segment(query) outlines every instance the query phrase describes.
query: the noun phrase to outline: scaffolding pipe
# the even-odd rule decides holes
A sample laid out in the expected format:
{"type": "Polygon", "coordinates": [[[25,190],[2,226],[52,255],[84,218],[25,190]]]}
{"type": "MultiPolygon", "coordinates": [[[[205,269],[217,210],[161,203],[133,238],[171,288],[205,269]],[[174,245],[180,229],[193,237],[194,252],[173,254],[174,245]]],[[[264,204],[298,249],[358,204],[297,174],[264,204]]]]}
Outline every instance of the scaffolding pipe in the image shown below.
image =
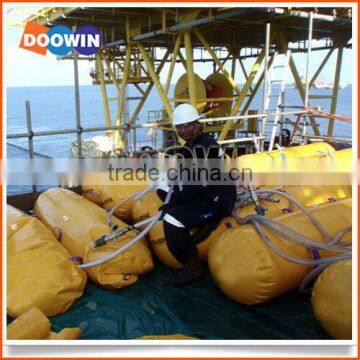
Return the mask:
{"type": "Polygon", "coordinates": [[[305,85],[305,94],[304,105],[306,109],[309,105],[309,76],[310,62],[311,52],[312,42],[313,22],[313,12],[310,12],[308,28],[308,45],[306,63],[305,85]]]}
{"type": "MultiPolygon", "coordinates": [[[[171,125],[171,122],[165,122],[159,123],[153,122],[155,123],[144,124],[119,126],[82,128],[81,131],[82,133],[102,131],[111,130],[127,130],[137,128],[149,128],[153,127],[158,128],[165,125],[171,125]]],[[[13,139],[26,138],[30,136],[34,137],[39,136],[44,136],[61,135],[77,133],[77,129],[67,129],[63,130],[41,131],[28,133],[8,134],[6,139],[13,139]]],[[[201,119],[198,121],[204,123],[209,122],[220,122],[228,120],[232,120],[250,118],[256,118],[260,117],[267,116],[267,114],[256,114],[252,115],[244,115],[224,117],[204,119],[201,119]]],[[[296,111],[292,112],[282,112],[270,114],[270,116],[281,115],[297,115],[306,113],[306,111],[296,111]]]]}
{"type": "MultiPolygon", "coordinates": [[[[288,12],[288,10],[280,8],[258,8],[248,9],[244,8],[242,9],[238,9],[229,13],[224,13],[215,15],[210,18],[208,17],[199,19],[185,23],[181,23],[164,29],[157,30],[134,36],[131,40],[136,41],[140,41],[144,40],[168,33],[189,30],[190,28],[208,24],[216,21],[220,21],[228,19],[237,16],[245,14],[260,12],[268,14],[285,15],[291,17],[305,18],[309,18],[309,13],[302,11],[292,11],[288,12]]],[[[330,22],[335,22],[335,21],[351,23],[351,19],[345,19],[337,20],[334,16],[319,14],[314,14],[313,17],[314,19],[319,20],[330,22]]],[[[116,45],[126,45],[126,39],[122,39],[120,40],[108,43],[104,46],[109,47],[116,45]]]]}
{"type": "Polygon", "coordinates": [[[241,138],[232,139],[224,140],[220,140],[217,142],[221,145],[235,143],[252,142],[256,141],[257,140],[262,140],[266,138],[262,136],[253,136],[255,137],[241,138]]]}
{"type": "Polygon", "coordinates": [[[261,117],[262,118],[268,116],[289,115],[294,115],[305,114],[306,112],[304,109],[303,111],[283,112],[276,112],[268,114],[267,113],[259,114],[245,115],[231,116],[214,118],[202,119],[197,120],[202,123],[211,122],[220,122],[230,120],[244,119],[253,118],[257,118],[261,117]]]}
{"type": "MultiPolygon", "coordinates": [[[[304,11],[297,10],[293,10],[289,11],[287,9],[279,8],[273,8],[272,10],[268,12],[272,12],[275,14],[279,15],[283,15],[291,17],[305,18],[305,19],[310,17],[309,13],[304,11]]],[[[313,20],[319,20],[329,22],[336,22],[351,23],[351,19],[341,18],[343,19],[338,19],[334,16],[322,14],[313,14],[312,16],[313,20]]]]}
{"type": "MultiPolygon", "coordinates": [[[[269,111],[266,108],[267,99],[268,95],[268,73],[269,67],[268,69],[269,60],[270,38],[271,24],[267,22],[266,27],[265,52],[264,57],[265,61],[264,68],[264,72],[263,93],[263,99],[262,112],[264,113],[269,111]]],[[[261,137],[265,136],[267,117],[263,117],[262,120],[262,125],[260,135],[261,137]]],[[[261,151],[265,150],[264,149],[264,145],[265,141],[261,139],[260,146],[261,151]]]]}
{"type": "Polygon", "coordinates": [[[34,157],[34,149],[33,138],[34,134],[32,130],[31,110],[30,105],[30,101],[28,100],[27,99],[25,103],[26,111],[26,116],[28,135],[27,134],[28,139],[29,155],[30,159],[34,157]]]}
{"type": "MultiPolygon", "coordinates": [[[[312,45],[313,25],[313,12],[310,12],[308,27],[308,45],[307,54],[306,65],[305,84],[305,88],[304,105],[306,109],[309,107],[309,73],[310,65],[311,49],[312,45]]],[[[303,116],[302,141],[304,145],[306,140],[307,127],[307,123],[306,116],[303,116]]]]}
{"type": "MultiPolygon", "coordinates": [[[[181,23],[164,29],[161,29],[134,36],[131,40],[136,41],[140,41],[151,38],[156,36],[165,34],[170,32],[174,32],[188,30],[193,27],[207,24],[211,22],[228,19],[235,16],[241,15],[249,11],[246,9],[238,9],[230,13],[225,13],[213,16],[210,20],[209,17],[199,19],[185,23],[181,23]]],[[[125,45],[126,43],[125,39],[124,39],[113,42],[108,43],[104,46],[110,47],[116,45],[125,45]]]]}
{"type": "MultiPolygon", "coordinates": [[[[335,48],[331,45],[332,46],[321,46],[312,48],[312,52],[317,51],[330,50],[335,48]]],[[[291,50],[293,54],[296,53],[304,53],[308,50],[304,49],[306,48],[302,49],[291,47],[289,47],[289,50],[291,50]]],[[[71,55],[65,55],[63,56],[58,56],[57,55],[56,60],[73,60],[73,56],[71,55]]],[[[244,55],[237,57],[240,59],[246,59],[253,58],[258,56],[258,54],[252,54],[248,55],[244,55]]],[[[95,57],[91,56],[85,57],[86,56],[80,57],[79,55],[78,60],[84,60],[88,61],[95,60],[95,57]]],[[[212,62],[214,61],[210,58],[205,58],[201,59],[195,59],[192,61],[197,62],[212,62]]],[[[344,48],[348,49],[348,48],[352,49],[352,44],[350,43],[343,46],[344,48]]],[[[218,59],[221,61],[224,61],[228,59],[227,57],[223,57],[218,59]]],[[[153,60],[155,61],[153,62],[159,62],[162,60],[157,58],[153,60]]],[[[182,61],[180,60],[176,60],[176,63],[180,63],[182,61]]],[[[194,49],[198,49],[197,45],[196,47],[195,45],[194,49]]],[[[166,61],[170,63],[171,60],[166,61]]],[[[273,53],[271,50],[270,55],[273,53]]],[[[231,45],[233,44],[229,44],[229,46],[231,45]]]]}
{"type": "Polygon", "coordinates": [[[76,50],[73,50],[73,54],[74,74],[75,99],[76,124],[77,132],[77,152],[78,156],[82,156],[82,148],[81,129],[81,122],[80,101],[80,88],[79,83],[78,62],[78,54],[76,50]]]}
{"type": "MultiPolygon", "coordinates": [[[[64,130],[43,131],[35,132],[31,132],[31,134],[27,133],[9,134],[7,135],[7,139],[13,139],[26,138],[30,136],[36,137],[37,136],[44,136],[61,135],[72,134],[77,133],[78,129],[66,129],[64,130]]],[[[129,125],[118,126],[102,127],[82,128],[81,131],[82,133],[93,132],[103,131],[110,130],[126,130],[136,128],[146,128],[159,126],[159,124],[156,123],[152,124],[144,124],[134,125],[128,126],[129,125]]]]}
{"type": "Polygon", "coordinates": [[[352,143],[352,138],[335,137],[323,136],[319,136],[307,134],[306,137],[306,138],[311,139],[317,140],[317,139],[321,140],[330,141],[339,142],[352,143]]]}
{"type": "MultiPolygon", "coordinates": [[[[34,158],[34,151],[33,136],[31,114],[30,102],[28,99],[25,104],[26,108],[26,116],[27,124],[28,136],[29,156],[31,159],[34,158]]],[[[32,185],[32,194],[34,195],[36,192],[36,184],[32,185]]]]}
{"type": "MultiPolygon", "coordinates": [[[[337,57],[335,73],[334,85],[331,104],[330,111],[331,114],[335,114],[336,112],[338,93],[340,80],[341,71],[341,67],[343,54],[343,47],[339,47],[337,57]]],[[[334,123],[334,119],[329,118],[329,122],[328,126],[327,135],[329,137],[333,135],[334,123]]]]}
{"type": "Polygon", "coordinates": [[[190,104],[196,108],[196,90],[195,75],[193,65],[193,52],[192,48],[191,35],[190,31],[185,31],[184,34],[184,40],[186,55],[187,78],[188,84],[189,96],[190,100],[190,104]]]}

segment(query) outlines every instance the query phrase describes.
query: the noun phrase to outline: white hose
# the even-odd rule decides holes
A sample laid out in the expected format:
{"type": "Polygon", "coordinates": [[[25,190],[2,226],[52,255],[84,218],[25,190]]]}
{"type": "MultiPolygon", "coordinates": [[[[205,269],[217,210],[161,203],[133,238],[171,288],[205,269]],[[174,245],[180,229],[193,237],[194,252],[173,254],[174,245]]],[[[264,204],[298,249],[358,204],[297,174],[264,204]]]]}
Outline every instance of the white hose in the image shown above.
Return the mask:
{"type": "Polygon", "coordinates": [[[249,215],[243,218],[238,217],[235,213],[233,217],[241,224],[251,223],[262,238],[273,251],[280,256],[292,262],[309,266],[323,265],[351,258],[351,248],[348,243],[343,243],[343,245],[335,245],[341,243],[342,237],[351,229],[351,225],[341,230],[333,237],[328,233],[310,211],[297,200],[292,197],[288,194],[278,190],[269,189],[265,190],[257,190],[258,194],[265,193],[273,193],[284,197],[292,203],[297,205],[305,214],[315,226],[326,240],[326,243],[321,243],[313,240],[283,224],[272,219],[257,215],[249,215]],[[260,225],[263,225],[279,237],[304,247],[311,249],[322,249],[344,253],[342,254],[327,258],[311,260],[296,258],[287,254],[275,245],[271,239],[269,238],[260,225]]]}
{"type": "Polygon", "coordinates": [[[331,257],[314,260],[302,259],[291,256],[287,254],[277,247],[265,233],[261,227],[258,222],[252,222],[255,228],[268,245],[275,253],[289,261],[299,264],[308,266],[312,266],[332,263],[335,262],[351,258],[353,256],[350,254],[344,254],[331,257]]]}
{"type": "Polygon", "coordinates": [[[115,227],[112,225],[116,225],[112,220],[111,218],[116,210],[132,199],[136,200],[134,201],[138,200],[146,194],[152,190],[157,186],[155,185],[150,185],[149,187],[144,190],[139,191],[122,200],[114,207],[108,212],[107,217],[107,223],[111,228],[115,227]]]}
{"type": "MultiPolygon", "coordinates": [[[[79,268],[86,269],[91,267],[100,265],[107,262],[111,260],[131,247],[136,243],[142,239],[150,230],[160,218],[163,212],[159,212],[158,214],[149,219],[145,219],[149,222],[148,226],[133,239],[128,243],[124,245],[109,255],[101,259],[91,262],[80,265],[78,265],[79,268]]],[[[174,187],[171,187],[168,193],[164,203],[167,204],[170,200],[172,194],[173,188],[174,187]]]]}
{"type": "Polygon", "coordinates": [[[258,193],[272,193],[277,194],[284,197],[290,201],[292,203],[298,206],[305,214],[310,220],[319,230],[324,237],[327,241],[328,242],[330,242],[331,238],[331,237],[321,224],[302,203],[294,198],[290,195],[288,193],[273,189],[269,189],[265,190],[257,190],[258,193]]]}

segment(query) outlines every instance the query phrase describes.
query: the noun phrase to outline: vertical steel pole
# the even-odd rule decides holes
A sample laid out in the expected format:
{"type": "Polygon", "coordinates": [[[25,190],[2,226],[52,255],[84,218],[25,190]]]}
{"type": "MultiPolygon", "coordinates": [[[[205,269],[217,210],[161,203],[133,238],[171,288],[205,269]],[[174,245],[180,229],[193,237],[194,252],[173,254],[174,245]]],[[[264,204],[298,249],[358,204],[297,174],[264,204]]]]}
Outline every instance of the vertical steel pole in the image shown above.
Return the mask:
{"type": "Polygon", "coordinates": [[[104,75],[104,71],[102,65],[102,59],[101,54],[99,51],[96,55],[96,63],[98,74],[100,78],[100,82],[101,88],[102,99],[105,115],[105,122],[107,127],[112,127],[111,120],[109,106],[108,102],[107,93],[104,75]]]}
{"type": "MultiPolygon", "coordinates": [[[[172,113],[173,111],[165,94],[159,79],[159,77],[156,71],[155,71],[153,63],[147,53],[143,45],[139,43],[138,45],[137,45],[144,60],[147,66],[150,75],[152,79],[157,90],[161,100],[170,119],[172,119],[172,113]]],[[[166,58],[168,57],[168,53],[167,52],[166,58]]]]}
{"type": "MultiPolygon", "coordinates": [[[[126,99],[126,88],[131,66],[132,45],[127,43],[126,50],[125,59],[124,70],[121,83],[119,98],[118,105],[118,112],[116,122],[116,126],[120,126],[124,124],[124,111],[126,99]]],[[[126,150],[126,139],[124,138],[125,134],[125,130],[122,134],[120,130],[115,131],[115,141],[116,147],[122,149],[126,150]]]]}
{"type": "MultiPolygon", "coordinates": [[[[333,87],[333,91],[332,95],[330,113],[335,115],[336,111],[338,94],[340,79],[341,72],[341,68],[343,53],[343,47],[339,47],[338,50],[336,65],[335,76],[333,87]]],[[[334,123],[334,119],[329,119],[327,134],[329,137],[333,136],[334,123]]]]}
{"type": "Polygon", "coordinates": [[[234,80],[235,82],[236,68],[236,57],[234,52],[233,55],[231,66],[231,76],[234,80]]]}
{"type": "Polygon", "coordinates": [[[28,138],[29,153],[29,157],[32,158],[34,157],[33,135],[32,126],[31,113],[30,102],[29,100],[26,100],[25,104],[26,106],[26,118],[27,122],[28,138]]]}
{"type": "MultiPolygon", "coordinates": [[[[29,156],[31,159],[34,158],[34,154],[33,135],[32,127],[31,112],[30,101],[28,100],[27,99],[25,103],[26,109],[26,116],[28,135],[28,142],[29,152],[29,156]]],[[[32,187],[33,196],[36,192],[36,184],[33,184],[32,187]]]]}
{"type": "Polygon", "coordinates": [[[185,31],[184,34],[184,41],[185,45],[186,57],[187,77],[188,81],[189,97],[191,105],[192,105],[196,108],[197,107],[196,88],[194,71],[193,66],[193,52],[191,40],[191,32],[189,31],[185,31]]]}
{"type": "MultiPolygon", "coordinates": [[[[264,59],[265,57],[264,72],[263,94],[263,101],[262,112],[263,114],[267,113],[266,105],[267,101],[268,93],[268,72],[269,56],[270,42],[270,38],[271,24],[267,22],[266,27],[265,52],[264,59]]],[[[262,124],[260,132],[260,137],[266,136],[265,135],[267,117],[263,117],[262,120],[262,124]]],[[[260,139],[261,143],[260,150],[263,151],[264,147],[265,139],[260,139]]]]}
{"type": "MultiPolygon", "coordinates": [[[[264,58],[264,48],[259,55],[255,63],[252,68],[246,81],[241,90],[241,93],[235,103],[231,111],[230,116],[236,116],[246,96],[253,81],[253,80],[258,72],[261,64],[264,58]]],[[[224,140],[226,137],[233,124],[233,120],[227,120],[225,124],[224,124],[220,134],[218,138],[218,140],[224,140]]]]}
{"type": "Polygon", "coordinates": [[[82,133],[81,123],[80,102],[80,90],[79,83],[78,62],[78,54],[76,50],[73,50],[74,70],[74,75],[75,97],[75,104],[76,120],[77,138],[78,154],[79,158],[82,154],[82,141],[81,137],[82,133]]]}
{"type": "MultiPolygon", "coordinates": [[[[304,105],[306,110],[309,106],[309,78],[310,60],[312,45],[313,22],[313,12],[310,12],[309,16],[308,29],[308,43],[307,56],[306,67],[306,71],[305,80],[306,78],[305,90],[304,105]]],[[[303,118],[303,129],[302,144],[306,143],[307,123],[306,119],[306,115],[304,115],[303,118]]]]}
{"type": "Polygon", "coordinates": [[[310,12],[309,16],[308,31],[308,47],[307,52],[306,69],[306,73],[305,77],[306,81],[305,88],[305,96],[304,103],[306,109],[309,105],[309,79],[310,59],[312,47],[312,42],[313,22],[313,12],[310,12]]]}
{"type": "Polygon", "coordinates": [[[132,150],[136,151],[137,150],[137,146],[136,142],[137,140],[136,127],[134,127],[133,132],[133,139],[134,149],[132,150]]]}

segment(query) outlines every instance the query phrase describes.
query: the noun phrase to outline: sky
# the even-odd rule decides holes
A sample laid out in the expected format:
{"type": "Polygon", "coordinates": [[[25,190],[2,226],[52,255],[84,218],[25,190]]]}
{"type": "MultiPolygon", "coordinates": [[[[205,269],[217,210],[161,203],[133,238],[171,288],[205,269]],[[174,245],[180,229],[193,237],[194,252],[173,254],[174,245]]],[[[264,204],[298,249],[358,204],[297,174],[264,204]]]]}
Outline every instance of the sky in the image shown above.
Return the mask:
{"type": "MultiPolygon", "coordinates": [[[[42,56],[23,49],[19,48],[19,44],[23,33],[23,28],[18,26],[13,26],[18,22],[26,18],[28,15],[37,11],[40,7],[18,8],[4,6],[5,17],[6,21],[5,30],[5,56],[6,60],[5,79],[7,86],[15,87],[57,86],[74,85],[74,75],[73,62],[70,60],[57,61],[55,56],[48,52],[47,56],[42,56]]],[[[345,48],[344,53],[340,83],[352,84],[352,51],[345,48]]],[[[91,85],[91,79],[89,75],[90,69],[94,67],[94,63],[87,61],[79,61],[79,79],[80,85],[91,85]]],[[[329,82],[333,82],[336,55],[334,53],[318,78],[329,82]]],[[[310,66],[310,74],[314,73],[326,54],[326,51],[317,51],[312,54],[310,66]]],[[[201,78],[205,79],[208,75],[212,73],[212,65],[204,63],[195,64],[195,71],[201,78]]],[[[301,75],[305,75],[306,61],[306,54],[294,54],[295,61],[301,75]]],[[[182,65],[178,64],[175,69],[171,83],[175,83],[184,72],[182,65]]],[[[245,79],[237,65],[237,74],[234,79],[238,83],[243,83],[245,79]]],[[[166,64],[159,80],[165,84],[167,71],[169,64],[166,64]]],[[[249,59],[244,61],[248,72],[255,59],[249,59]]],[[[312,46],[321,46],[320,42],[314,42],[312,46]]],[[[230,72],[230,61],[226,67],[230,72]]],[[[290,76],[288,82],[294,82],[290,76]]]]}

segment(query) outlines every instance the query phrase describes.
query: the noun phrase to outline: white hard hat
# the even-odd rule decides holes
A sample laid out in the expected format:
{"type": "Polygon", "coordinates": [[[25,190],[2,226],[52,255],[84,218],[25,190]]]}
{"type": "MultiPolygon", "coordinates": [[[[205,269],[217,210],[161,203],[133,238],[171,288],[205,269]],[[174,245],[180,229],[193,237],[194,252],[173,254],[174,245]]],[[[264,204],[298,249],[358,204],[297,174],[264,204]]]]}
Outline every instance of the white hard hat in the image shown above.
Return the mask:
{"type": "Polygon", "coordinates": [[[176,107],[173,113],[173,124],[174,126],[189,123],[199,119],[199,115],[195,107],[189,104],[185,103],[176,107]]]}

